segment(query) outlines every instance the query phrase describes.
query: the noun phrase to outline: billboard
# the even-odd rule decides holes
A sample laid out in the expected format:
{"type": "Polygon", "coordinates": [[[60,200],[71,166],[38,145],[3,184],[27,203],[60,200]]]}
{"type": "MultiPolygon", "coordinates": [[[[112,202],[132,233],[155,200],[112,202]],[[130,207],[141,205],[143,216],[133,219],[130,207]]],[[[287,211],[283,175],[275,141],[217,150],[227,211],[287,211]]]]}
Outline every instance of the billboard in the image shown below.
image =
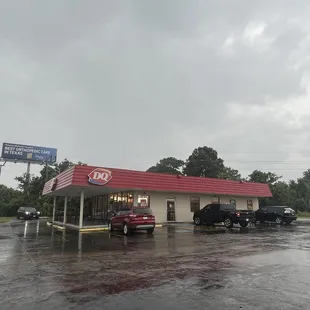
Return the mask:
{"type": "Polygon", "coordinates": [[[7,143],[3,143],[1,158],[5,161],[25,162],[40,163],[45,163],[54,164],[57,159],[57,149],[37,146],[33,146],[17,144],[7,143]]]}

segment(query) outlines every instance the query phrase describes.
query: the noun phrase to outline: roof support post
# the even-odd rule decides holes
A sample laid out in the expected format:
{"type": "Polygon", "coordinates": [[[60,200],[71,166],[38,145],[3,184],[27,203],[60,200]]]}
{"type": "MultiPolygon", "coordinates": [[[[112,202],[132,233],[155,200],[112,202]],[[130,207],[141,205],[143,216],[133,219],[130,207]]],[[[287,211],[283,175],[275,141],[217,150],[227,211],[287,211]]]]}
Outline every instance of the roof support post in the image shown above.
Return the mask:
{"type": "Polygon", "coordinates": [[[80,230],[83,226],[83,219],[84,203],[84,189],[81,190],[80,199],[80,210],[79,225],[80,230]]]}
{"type": "Polygon", "coordinates": [[[83,236],[81,232],[79,232],[78,241],[78,249],[79,255],[82,251],[82,242],[83,236]]]}
{"type": "Polygon", "coordinates": [[[53,206],[53,213],[52,218],[52,222],[53,224],[55,220],[56,206],[56,196],[54,197],[53,206]]]}
{"type": "Polygon", "coordinates": [[[64,211],[63,224],[65,227],[66,223],[67,208],[68,199],[68,195],[66,194],[64,202],[64,211]]]}

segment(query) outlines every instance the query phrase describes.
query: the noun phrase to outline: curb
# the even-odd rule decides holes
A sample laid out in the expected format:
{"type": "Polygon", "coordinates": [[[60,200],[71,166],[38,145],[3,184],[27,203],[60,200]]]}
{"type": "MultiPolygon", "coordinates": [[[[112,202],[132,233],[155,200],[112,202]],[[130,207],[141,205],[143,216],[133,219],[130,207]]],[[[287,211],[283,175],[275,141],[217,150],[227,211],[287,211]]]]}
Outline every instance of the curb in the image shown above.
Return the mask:
{"type": "Polygon", "coordinates": [[[47,222],[47,226],[51,226],[57,229],[61,230],[65,230],[65,227],[54,224],[50,223],[52,222],[47,222]]]}
{"type": "Polygon", "coordinates": [[[98,228],[83,228],[79,229],[79,232],[97,232],[104,231],[108,231],[108,227],[102,227],[98,228]]]}
{"type": "MultiPolygon", "coordinates": [[[[82,232],[91,232],[104,231],[108,231],[108,227],[102,227],[98,228],[83,228],[78,231],[82,232]]],[[[160,224],[158,224],[154,226],[157,228],[161,228],[164,226],[160,224]]]]}
{"type": "MultiPolygon", "coordinates": [[[[96,227],[94,228],[85,228],[77,229],[78,231],[82,233],[83,232],[93,232],[108,231],[108,227],[96,227]]],[[[51,223],[52,222],[47,222],[47,226],[53,227],[60,230],[66,230],[66,227],[51,223]]],[[[161,228],[164,226],[161,224],[156,224],[155,227],[157,228],[161,228]]]]}

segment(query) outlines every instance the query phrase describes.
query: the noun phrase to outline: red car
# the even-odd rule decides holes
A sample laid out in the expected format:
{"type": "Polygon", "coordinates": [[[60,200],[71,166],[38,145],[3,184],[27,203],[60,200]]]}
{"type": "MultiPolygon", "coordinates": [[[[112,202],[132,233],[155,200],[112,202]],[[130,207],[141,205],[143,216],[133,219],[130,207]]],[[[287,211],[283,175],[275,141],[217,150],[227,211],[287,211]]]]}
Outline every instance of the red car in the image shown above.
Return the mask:
{"type": "Polygon", "coordinates": [[[125,235],[129,235],[132,231],[141,230],[146,230],[150,234],[154,233],[155,223],[155,216],[150,208],[140,207],[134,207],[130,209],[123,209],[118,212],[113,216],[109,220],[108,228],[111,233],[115,229],[122,230],[125,235]]]}

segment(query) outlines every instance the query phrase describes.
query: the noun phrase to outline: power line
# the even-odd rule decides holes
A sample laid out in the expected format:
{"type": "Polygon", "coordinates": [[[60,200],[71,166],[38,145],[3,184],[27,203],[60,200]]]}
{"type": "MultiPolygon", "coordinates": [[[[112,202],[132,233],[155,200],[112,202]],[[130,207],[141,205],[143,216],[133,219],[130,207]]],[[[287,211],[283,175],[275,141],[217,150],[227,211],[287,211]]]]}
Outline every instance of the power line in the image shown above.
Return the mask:
{"type": "Polygon", "coordinates": [[[310,165],[310,161],[254,161],[256,160],[252,161],[232,160],[227,160],[224,162],[237,163],[246,163],[244,164],[251,163],[255,163],[272,164],[301,164],[310,165]]]}
{"type": "MultiPolygon", "coordinates": [[[[253,170],[268,171],[271,171],[269,172],[276,171],[304,171],[308,170],[307,168],[303,169],[284,169],[286,168],[282,169],[276,168],[277,169],[269,168],[270,169],[262,168],[257,168],[253,170]]],[[[252,170],[254,169],[252,168],[242,168],[240,169],[237,170],[252,170]]]]}
{"type": "Polygon", "coordinates": [[[219,157],[224,154],[226,155],[237,154],[283,154],[299,154],[297,155],[308,154],[310,157],[310,151],[303,151],[295,152],[287,151],[289,152],[279,151],[273,151],[269,152],[263,151],[265,152],[255,151],[241,151],[225,152],[217,151],[219,157]]]}
{"type": "MultiPolygon", "coordinates": [[[[291,161],[267,160],[226,160],[225,159],[224,163],[232,163],[251,164],[270,164],[291,165],[300,164],[309,165],[310,167],[310,160],[308,161],[291,161]]],[[[11,166],[17,167],[17,164],[13,163],[7,163],[6,166],[11,166]]],[[[43,166],[41,165],[36,165],[39,166],[43,166]]],[[[207,160],[206,162],[208,162],[207,160]]],[[[141,161],[140,162],[141,164],[141,161]]]]}

